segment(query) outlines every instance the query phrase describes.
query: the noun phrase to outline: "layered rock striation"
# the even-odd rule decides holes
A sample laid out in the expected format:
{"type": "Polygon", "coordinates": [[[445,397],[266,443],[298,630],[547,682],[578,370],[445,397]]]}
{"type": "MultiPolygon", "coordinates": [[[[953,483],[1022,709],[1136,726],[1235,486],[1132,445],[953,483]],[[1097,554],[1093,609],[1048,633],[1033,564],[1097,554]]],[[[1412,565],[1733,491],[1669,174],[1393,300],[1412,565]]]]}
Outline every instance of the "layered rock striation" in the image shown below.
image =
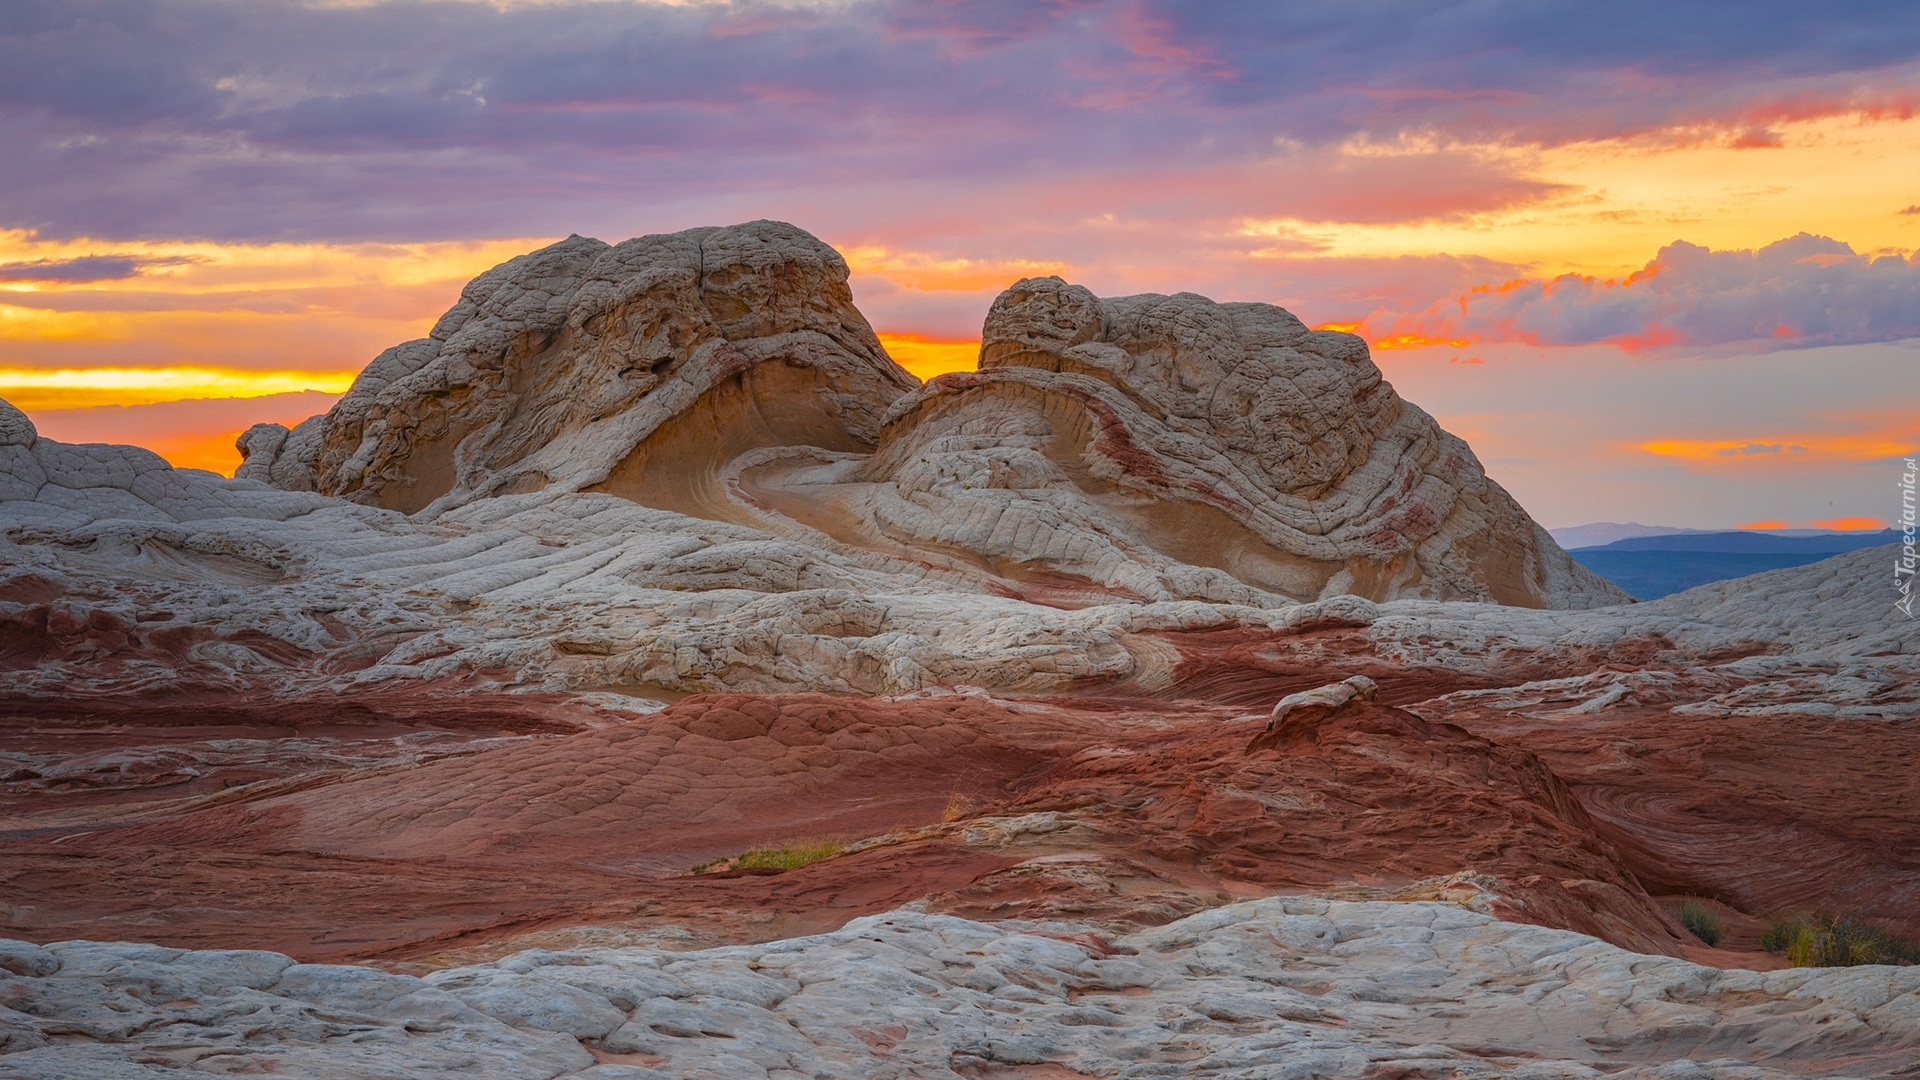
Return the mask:
{"type": "Polygon", "coordinates": [[[876,529],[907,543],[924,536],[1012,566],[1043,560],[1117,588],[1229,598],[1220,576],[1297,601],[1348,593],[1379,600],[1413,597],[1560,608],[1622,603],[1621,593],[1571,560],[1483,470],[1467,445],[1392,391],[1355,335],[1312,331],[1280,307],[1249,303],[1219,304],[1191,293],[1104,298],[1057,278],[1023,279],[1001,294],[986,317],[979,371],[941,377],[895,407],[875,455],[858,469],[858,478],[891,488],[873,516],[876,529]],[[1159,590],[1126,565],[1155,570],[1159,590]]]}
{"type": "Polygon", "coordinates": [[[1350,592],[1378,600],[1409,596],[1562,608],[1624,602],[1625,596],[1569,559],[1484,472],[1466,445],[1391,391],[1356,336],[1313,331],[1270,304],[1217,304],[1192,294],[1102,299],[1056,278],[1022,280],[1000,296],[987,316],[979,372],[944,377],[923,388],[891,362],[852,302],[844,260],[797,228],[767,221],[606,244],[578,236],[504,264],[473,281],[428,337],[383,352],[332,411],[291,431],[264,424],[243,435],[241,476],[412,513],[437,512],[494,494],[603,491],[666,510],[754,527],[825,549],[859,549],[932,566],[984,587],[1043,602],[1194,599],[1264,606],[1350,592]]]}

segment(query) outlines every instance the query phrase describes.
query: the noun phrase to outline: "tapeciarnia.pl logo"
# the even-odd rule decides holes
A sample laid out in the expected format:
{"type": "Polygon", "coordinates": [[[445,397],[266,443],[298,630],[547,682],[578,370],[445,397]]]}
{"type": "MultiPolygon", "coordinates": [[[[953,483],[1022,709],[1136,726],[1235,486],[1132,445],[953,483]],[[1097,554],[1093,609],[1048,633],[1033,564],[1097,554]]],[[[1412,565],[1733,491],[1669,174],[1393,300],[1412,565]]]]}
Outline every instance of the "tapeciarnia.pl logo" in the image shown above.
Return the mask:
{"type": "Polygon", "coordinates": [[[1902,544],[1900,553],[1896,558],[1894,572],[1896,591],[1900,596],[1894,605],[1908,618],[1913,620],[1915,595],[1913,589],[1916,567],[1916,474],[1920,472],[1916,467],[1916,458],[1905,458],[1900,484],[1902,496],[1901,522],[1902,544]]]}

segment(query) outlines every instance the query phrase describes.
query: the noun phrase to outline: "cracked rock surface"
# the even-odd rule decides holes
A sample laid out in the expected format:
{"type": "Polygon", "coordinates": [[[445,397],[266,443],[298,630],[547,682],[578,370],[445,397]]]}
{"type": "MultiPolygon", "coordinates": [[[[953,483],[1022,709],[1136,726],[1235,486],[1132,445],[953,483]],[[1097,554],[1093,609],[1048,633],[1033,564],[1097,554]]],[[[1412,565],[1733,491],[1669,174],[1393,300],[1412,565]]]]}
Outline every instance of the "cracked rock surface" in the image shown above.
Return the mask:
{"type": "Polygon", "coordinates": [[[1642,1077],[1745,1080],[1802,1075],[1896,1076],[1920,1063],[1920,967],[1740,972],[1633,954],[1577,934],[1508,923],[1452,905],[1275,898],[1233,904],[1111,941],[1075,924],[990,925],[909,910],[861,919],[832,934],[684,953],[634,948],[539,950],[415,978],[355,967],[298,964],[273,953],[197,952],[93,943],[0,946],[13,974],[0,983],[0,1074],[25,1078],[273,1074],[320,1078],[579,1078],[1234,1077],[1642,1077]]]}

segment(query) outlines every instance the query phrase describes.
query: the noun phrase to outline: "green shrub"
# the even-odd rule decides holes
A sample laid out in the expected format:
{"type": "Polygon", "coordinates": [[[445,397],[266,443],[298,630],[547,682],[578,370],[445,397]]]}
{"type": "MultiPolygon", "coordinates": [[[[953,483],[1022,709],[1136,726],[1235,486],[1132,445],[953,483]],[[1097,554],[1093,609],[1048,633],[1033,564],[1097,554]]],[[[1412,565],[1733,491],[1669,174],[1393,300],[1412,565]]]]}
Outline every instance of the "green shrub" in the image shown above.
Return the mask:
{"type": "Polygon", "coordinates": [[[827,839],[791,841],[776,847],[750,849],[736,858],[735,865],[743,869],[773,869],[790,870],[823,860],[839,853],[846,845],[844,841],[827,839]]]}
{"type": "Polygon", "coordinates": [[[791,870],[823,860],[837,854],[847,846],[845,841],[834,839],[790,840],[779,845],[753,848],[735,856],[693,866],[688,872],[695,875],[738,869],[764,869],[791,870]]]}
{"type": "Polygon", "coordinates": [[[1679,920],[1683,927],[1709,947],[1717,946],[1722,938],[1723,928],[1720,916],[1710,908],[1697,900],[1687,900],[1681,906],[1679,920]]]}
{"type": "Polygon", "coordinates": [[[1920,964],[1920,944],[1900,938],[1856,914],[1811,913],[1789,915],[1773,919],[1761,938],[1762,947],[1773,954],[1785,956],[1795,967],[1826,967],[1877,964],[1920,964]]]}

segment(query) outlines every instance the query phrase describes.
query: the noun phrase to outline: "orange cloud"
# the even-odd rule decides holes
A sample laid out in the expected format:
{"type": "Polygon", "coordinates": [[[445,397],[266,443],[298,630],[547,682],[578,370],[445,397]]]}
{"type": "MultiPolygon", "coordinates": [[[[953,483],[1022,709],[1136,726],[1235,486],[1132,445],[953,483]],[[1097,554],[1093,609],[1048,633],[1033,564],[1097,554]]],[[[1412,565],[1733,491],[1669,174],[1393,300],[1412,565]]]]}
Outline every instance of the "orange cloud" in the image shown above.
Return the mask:
{"type": "Polygon", "coordinates": [[[1433,346],[1444,346],[1456,348],[1464,347],[1474,342],[1469,338],[1449,338],[1431,337],[1418,333],[1397,333],[1385,335],[1370,342],[1373,348],[1382,350],[1415,349],[1433,346]]]}
{"type": "Polygon", "coordinates": [[[1376,350],[1407,350],[1438,346],[1460,348],[1475,343],[1472,337],[1461,338],[1434,336],[1407,328],[1404,319],[1390,332],[1376,330],[1365,320],[1322,323],[1314,326],[1313,330],[1353,333],[1370,338],[1370,346],[1376,350]]]}
{"type": "Polygon", "coordinates": [[[878,336],[883,346],[894,360],[923,381],[948,372],[976,370],[980,346],[979,340],[942,341],[917,335],[880,332],[878,336]]]}

